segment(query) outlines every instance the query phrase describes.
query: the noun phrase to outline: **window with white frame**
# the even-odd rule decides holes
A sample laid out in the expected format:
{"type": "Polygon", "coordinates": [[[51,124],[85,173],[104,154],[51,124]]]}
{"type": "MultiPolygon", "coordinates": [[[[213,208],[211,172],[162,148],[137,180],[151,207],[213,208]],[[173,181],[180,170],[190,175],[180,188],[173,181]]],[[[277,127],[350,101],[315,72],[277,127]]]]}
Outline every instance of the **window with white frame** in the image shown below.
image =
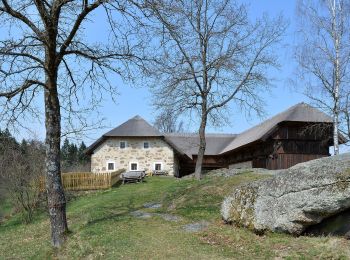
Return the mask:
{"type": "Polygon", "coordinates": [[[130,171],[138,171],[138,163],[136,162],[131,162],[130,165],[130,171]]]}
{"type": "Polygon", "coordinates": [[[162,163],[160,162],[155,162],[154,165],[154,169],[155,171],[159,171],[163,170],[162,163]]]}
{"type": "Polygon", "coordinates": [[[149,149],[150,145],[149,142],[145,141],[143,144],[143,148],[145,149],[149,149]]]}
{"type": "Polygon", "coordinates": [[[125,149],[127,145],[126,141],[120,141],[120,149],[125,149]]]}
{"type": "Polygon", "coordinates": [[[107,162],[107,170],[110,171],[114,171],[115,169],[115,162],[107,162]]]}

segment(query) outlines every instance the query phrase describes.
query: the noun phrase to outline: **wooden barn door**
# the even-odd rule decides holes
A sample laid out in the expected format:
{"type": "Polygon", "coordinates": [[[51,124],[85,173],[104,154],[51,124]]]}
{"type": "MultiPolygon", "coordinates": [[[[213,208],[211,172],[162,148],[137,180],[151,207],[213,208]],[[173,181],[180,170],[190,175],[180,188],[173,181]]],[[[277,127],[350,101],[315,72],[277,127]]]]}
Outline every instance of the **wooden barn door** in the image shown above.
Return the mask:
{"type": "Polygon", "coordinates": [[[255,168],[265,168],[267,167],[266,162],[267,161],[266,157],[257,157],[259,158],[254,158],[252,161],[252,167],[255,168]]]}

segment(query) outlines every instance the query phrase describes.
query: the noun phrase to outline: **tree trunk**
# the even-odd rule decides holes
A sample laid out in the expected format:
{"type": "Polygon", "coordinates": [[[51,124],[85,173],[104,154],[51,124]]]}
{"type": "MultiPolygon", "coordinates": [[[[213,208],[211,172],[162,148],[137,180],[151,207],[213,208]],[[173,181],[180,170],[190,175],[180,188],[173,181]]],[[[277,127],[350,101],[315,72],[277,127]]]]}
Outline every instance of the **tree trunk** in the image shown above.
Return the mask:
{"type": "Polygon", "coordinates": [[[68,229],[66,217],[66,202],[63,188],[61,180],[60,163],[60,138],[61,134],[60,121],[60,108],[57,90],[57,82],[47,82],[48,89],[45,90],[45,114],[46,136],[45,144],[46,146],[46,187],[51,227],[51,233],[52,243],[54,247],[60,247],[63,243],[68,229]]]}
{"type": "Polygon", "coordinates": [[[205,112],[202,112],[201,125],[200,123],[199,134],[199,138],[200,142],[199,143],[199,147],[197,159],[195,169],[195,177],[198,181],[199,180],[202,178],[202,167],[204,155],[206,147],[205,131],[206,127],[207,120],[207,116],[205,112]]]}
{"type": "Polygon", "coordinates": [[[334,155],[338,155],[339,153],[339,138],[338,134],[339,130],[339,100],[340,78],[340,54],[339,56],[340,48],[340,43],[338,27],[339,25],[337,20],[337,16],[339,15],[337,11],[337,4],[335,0],[334,0],[332,4],[332,15],[333,17],[332,22],[332,26],[335,50],[335,56],[334,77],[335,75],[334,83],[334,87],[333,91],[334,97],[333,120],[333,137],[334,151],[334,155]]]}
{"type": "Polygon", "coordinates": [[[338,37],[335,42],[336,42],[336,49],[335,74],[335,78],[334,83],[335,81],[334,92],[334,98],[333,119],[333,137],[334,151],[334,155],[338,155],[339,153],[339,134],[338,136],[339,130],[339,98],[340,78],[339,53],[339,42],[338,37]]]}
{"type": "Polygon", "coordinates": [[[334,151],[334,155],[338,155],[339,153],[339,137],[338,132],[339,134],[338,123],[339,125],[338,118],[338,113],[336,110],[333,116],[333,135],[334,151]]]}

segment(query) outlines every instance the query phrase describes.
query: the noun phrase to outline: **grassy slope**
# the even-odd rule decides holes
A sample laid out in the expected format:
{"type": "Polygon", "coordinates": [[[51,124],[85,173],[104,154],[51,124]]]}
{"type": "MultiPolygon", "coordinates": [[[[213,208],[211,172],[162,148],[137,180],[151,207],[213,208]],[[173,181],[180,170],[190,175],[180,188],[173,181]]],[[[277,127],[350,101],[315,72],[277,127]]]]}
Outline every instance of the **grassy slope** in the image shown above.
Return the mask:
{"type": "Polygon", "coordinates": [[[0,204],[0,216],[1,214],[0,219],[2,215],[3,216],[6,216],[10,215],[12,210],[12,206],[10,202],[8,202],[10,201],[4,198],[0,198],[1,203],[0,204]]]}
{"type": "Polygon", "coordinates": [[[58,251],[53,251],[50,246],[48,229],[49,223],[45,215],[39,215],[34,223],[29,225],[20,225],[17,219],[13,218],[0,227],[0,258],[49,258],[70,259],[75,258],[122,259],[185,259],[214,259],[243,258],[248,259],[282,257],[291,258],[349,258],[350,242],[339,238],[316,238],[302,237],[296,238],[281,234],[271,234],[261,237],[243,229],[225,225],[221,221],[219,212],[220,204],[224,195],[240,183],[257,179],[258,175],[244,174],[231,178],[207,178],[199,183],[193,180],[178,180],[171,178],[152,177],[148,179],[147,183],[126,185],[108,190],[88,194],[71,201],[68,206],[68,217],[71,233],[65,247],[58,251]],[[182,216],[183,220],[179,222],[168,222],[158,217],[154,217],[147,219],[139,219],[131,216],[130,212],[140,209],[145,202],[163,202],[164,207],[156,211],[170,213],[182,216]],[[182,225],[203,219],[208,220],[211,224],[207,230],[195,233],[187,233],[183,231],[182,225]]]}

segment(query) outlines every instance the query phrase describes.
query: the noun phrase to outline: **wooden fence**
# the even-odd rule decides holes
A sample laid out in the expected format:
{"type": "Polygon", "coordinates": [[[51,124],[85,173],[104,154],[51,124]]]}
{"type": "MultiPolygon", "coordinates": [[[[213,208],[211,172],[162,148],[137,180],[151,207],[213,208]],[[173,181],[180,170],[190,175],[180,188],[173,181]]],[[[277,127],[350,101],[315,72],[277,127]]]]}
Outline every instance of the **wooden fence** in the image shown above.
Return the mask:
{"type": "MultiPolygon", "coordinates": [[[[122,169],[115,172],[96,173],[86,172],[79,172],[63,173],[61,174],[62,182],[63,186],[65,190],[91,190],[106,189],[110,188],[120,180],[120,175],[126,170],[122,169]]],[[[41,190],[44,191],[45,189],[45,181],[46,180],[42,179],[41,184],[41,190]]]]}

